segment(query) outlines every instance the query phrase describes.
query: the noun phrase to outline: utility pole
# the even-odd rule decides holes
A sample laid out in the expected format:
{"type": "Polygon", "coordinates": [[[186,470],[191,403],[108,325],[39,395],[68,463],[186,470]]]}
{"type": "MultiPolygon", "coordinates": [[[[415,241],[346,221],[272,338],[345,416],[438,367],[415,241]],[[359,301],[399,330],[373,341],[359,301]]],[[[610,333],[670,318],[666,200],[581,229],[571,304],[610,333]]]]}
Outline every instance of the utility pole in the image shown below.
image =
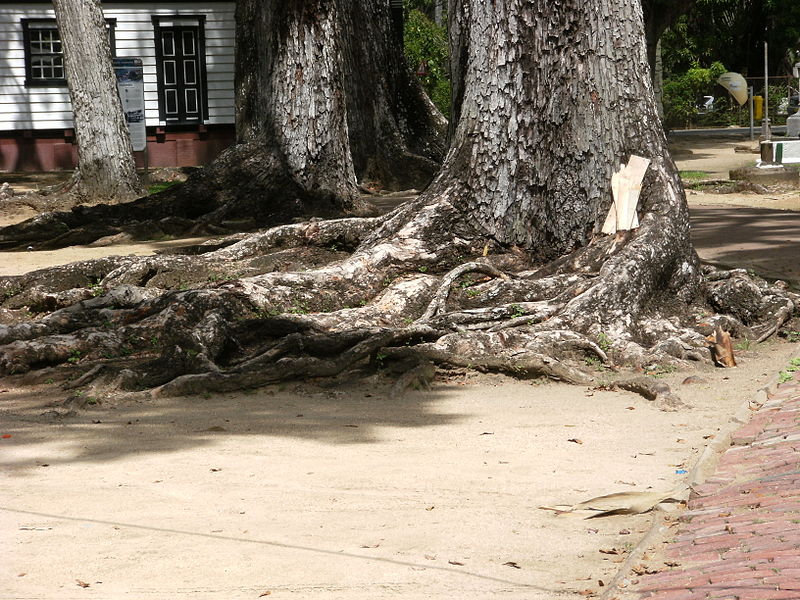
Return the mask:
{"type": "Polygon", "coordinates": [[[762,140],[770,140],[771,138],[770,122],[769,117],[769,68],[768,47],[768,43],[765,38],[764,47],[764,78],[765,82],[764,105],[764,117],[762,123],[762,132],[761,136],[762,140]]]}

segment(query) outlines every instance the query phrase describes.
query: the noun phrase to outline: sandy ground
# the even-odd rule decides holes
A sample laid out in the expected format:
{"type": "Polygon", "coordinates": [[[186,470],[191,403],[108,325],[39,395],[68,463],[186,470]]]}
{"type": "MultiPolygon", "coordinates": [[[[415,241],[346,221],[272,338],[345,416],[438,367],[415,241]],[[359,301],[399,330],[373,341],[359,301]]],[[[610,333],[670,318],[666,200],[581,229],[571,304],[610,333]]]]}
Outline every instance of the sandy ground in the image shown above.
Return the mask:
{"type": "MultiPolygon", "coordinates": [[[[795,346],[769,342],[755,351],[739,352],[739,369],[701,371],[699,381],[684,386],[685,372],[663,377],[691,408],[667,414],[635,394],[456,373],[438,380],[432,389],[390,399],[382,381],[289,384],[242,394],[123,403],[107,398],[71,417],[55,418],[47,405],[68,395],[55,385],[27,385],[11,377],[0,382],[0,599],[237,598],[371,599],[378,598],[434,599],[503,597],[532,599],[581,598],[600,592],[650,526],[653,515],[619,516],[589,520],[539,509],[617,491],[672,489],[737,408],[771,380],[777,370],[798,352],[795,346]]],[[[81,248],[58,252],[2,254],[1,272],[17,272],[87,256],[81,248]]],[[[151,252],[154,245],[93,249],[101,253],[151,252]]]]}
{"type": "Polygon", "coordinates": [[[255,598],[268,591],[276,598],[483,598],[490,596],[533,599],[578,598],[587,590],[599,592],[650,525],[651,514],[586,520],[574,515],[557,516],[538,507],[574,503],[608,492],[672,488],[729,415],[793,355],[793,347],[776,344],[755,355],[743,354],[740,369],[702,373],[705,383],[682,385],[683,373],[666,377],[692,409],[666,414],[639,396],[553,384],[537,384],[487,376],[455,376],[426,392],[413,392],[391,401],[380,385],[291,385],[247,394],[166,400],[136,405],[107,403],[59,421],[47,415],[46,399],[66,395],[52,386],[19,388],[9,380],[3,385],[0,440],[2,470],[0,520],[0,598],[142,598],[255,598]]]}

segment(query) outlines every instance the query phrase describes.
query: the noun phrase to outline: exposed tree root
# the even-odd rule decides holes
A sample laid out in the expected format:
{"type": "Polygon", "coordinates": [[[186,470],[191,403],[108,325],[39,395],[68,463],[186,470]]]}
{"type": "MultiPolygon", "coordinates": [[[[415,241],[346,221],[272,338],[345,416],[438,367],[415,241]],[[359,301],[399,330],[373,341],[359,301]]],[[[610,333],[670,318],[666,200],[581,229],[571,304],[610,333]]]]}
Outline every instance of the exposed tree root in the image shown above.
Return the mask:
{"type": "Polygon", "coordinates": [[[632,379],[615,381],[606,388],[630,391],[639,394],[649,400],[654,401],[660,410],[670,412],[688,407],[676,396],[672,392],[669,386],[665,383],[652,378],[644,377],[639,377],[632,379]]]}
{"type": "MultiPolygon", "coordinates": [[[[643,250],[642,233],[615,239],[604,237],[568,258],[536,267],[522,252],[506,251],[462,223],[450,204],[419,199],[414,206],[402,207],[386,217],[313,222],[283,226],[253,235],[236,235],[207,242],[185,255],[109,258],[0,279],[6,325],[0,325],[0,375],[10,375],[57,365],[78,375],[68,386],[150,391],[155,395],[175,395],[236,390],[294,378],[334,377],[353,369],[385,368],[398,374],[398,391],[429,377],[431,363],[503,372],[522,377],[546,377],[578,384],[592,384],[598,371],[710,360],[704,336],[719,325],[738,336],[760,341],[773,334],[797,312],[798,296],[781,285],[769,284],[742,271],[707,271],[706,291],[689,302],[678,298],[657,303],[640,302],[637,290],[614,290],[621,268],[635,281],[638,266],[630,258],[643,250]],[[36,320],[18,317],[24,306],[41,314],[36,320]],[[209,280],[208,273],[230,273],[236,278],[209,280]],[[442,237],[442,221],[450,224],[447,238],[442,237]],[[303,272],[297,267],[309,262],[317,267],[303,272]],[[194,289],[182,289],[189,280],[194,289]]],[[[647,396],[666,409],[679,407],[679,401],[655,380],[642,378],[614,384],[647,396]]]]}

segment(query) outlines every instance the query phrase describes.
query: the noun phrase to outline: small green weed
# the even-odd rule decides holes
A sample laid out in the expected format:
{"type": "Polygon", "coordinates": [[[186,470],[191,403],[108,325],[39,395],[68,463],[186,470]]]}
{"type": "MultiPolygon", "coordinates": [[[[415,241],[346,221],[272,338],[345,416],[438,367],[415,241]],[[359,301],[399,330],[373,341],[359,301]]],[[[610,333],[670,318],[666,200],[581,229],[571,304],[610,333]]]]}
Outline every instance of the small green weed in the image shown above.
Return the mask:
{"type": "Polygon", "coordinates": [[[170,182],[160,182],[152,184],[148,188],[148,194],[150,195],[155,194],[161,192],[181,183],[182,182],[176,181],[170,182]]]}
{"type": "Polygon", "coordinates": [[[735,349],[741,351],[746,351],[750,350],[752,343],[752,341],[746,338],[736,343],[738,344],[735,345],[735,349]]]}
{"type": "Polygon", "coordinates": [[[655,378],[660,378],[677,370],[677,366],[670,364],[655,364],[645,368],[646,374],[655,378]]]}
{"type": "Polygon", "coordinates": [[[613,345],[613,341],[605,332],[600,332],[597,337],[597,342],[599,347],[605,352],[611,349],[613,345]]]}
{"type": "Polygon", "coordinates": [[[67,362],[74,364],[80,361],[81,357],[81,352],[76,349],[71,351],[70,356],[67,360],[67,362]]]}
{"type": "Polygon", "coordinates": [[[607,368],[598,357],[594,356],[588,356],[583,359],[586,364],[593,369],[602,372],[606,372],[607,368]]]}
{"type": "Polygon", "coordinates": [[[428,267],[426,266],[422,266],[418,268],[418,271],[422,273],[426,273],[428,271],[428,267]]]}
{"type": "Polygon", "coordinates": [[[523,316],[526,314],[524,310],[518,305],[516,304],[512,304],[511,306],[510,304],[511,314],[511,318],[515,318],[523,316]]]}
{"type": "Polygon", "coordinates": [[[796,331],[789,331],[784,334],[788,342],[796,342],[800,341],[800,332],[796,331]]]}
{"type": "Polygon", "coordinates": [[[291,308],[288,311],[289,313],[302,315],[305,314],[309,314],[310,310],[306,302],[299,301],[295,301],[291,308]]]}

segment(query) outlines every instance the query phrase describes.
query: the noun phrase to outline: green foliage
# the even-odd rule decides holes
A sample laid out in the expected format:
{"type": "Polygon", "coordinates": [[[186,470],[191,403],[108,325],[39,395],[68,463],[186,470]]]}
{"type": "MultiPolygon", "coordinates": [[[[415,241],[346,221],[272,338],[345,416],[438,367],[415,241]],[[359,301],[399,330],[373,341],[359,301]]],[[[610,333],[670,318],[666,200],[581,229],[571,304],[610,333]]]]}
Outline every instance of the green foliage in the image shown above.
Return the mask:
{"type": "Polygon", "coordinates": [[[800,371],[800,358],[796,358],[791,360],[788,367],[783,371],[779,372],[779,383],[785,383],[794,380],[794,373],[800,371]]]}
{"type": "Polygon", "coordinates": [[[665,120],[668,127],[680,127],[688,125],[697,113],[696,103],[698,98],[705,94],[714,87],[716,81],[726,70],[725,66],[718,62],[714,62],[709,68],[694,67],[682,74],[672,76],[664,81],[664,102],[665,120]]]}
{"type": "Polygon", "coordinates": [[[427,75],[419,77],[421,84],[433,102],[446,117],[450,117],[451,97],[451,87],[448,70],[448,42],[446,28],[438,25],[433,21],[419,8],[412,7],[427,3],[418,0],[406,4],[412,6],[405,21],[405,54],[407,62],[411,69],[416,71],[421,64],[426,65],[427,75]]]}
{"type": "Polygon", "coordinates": [[[608,352],[612,348],[613,344],[613,340],[604,332],[600,332],[597,337],[597,341],[598,345],[604,352],[608,352]]]}

